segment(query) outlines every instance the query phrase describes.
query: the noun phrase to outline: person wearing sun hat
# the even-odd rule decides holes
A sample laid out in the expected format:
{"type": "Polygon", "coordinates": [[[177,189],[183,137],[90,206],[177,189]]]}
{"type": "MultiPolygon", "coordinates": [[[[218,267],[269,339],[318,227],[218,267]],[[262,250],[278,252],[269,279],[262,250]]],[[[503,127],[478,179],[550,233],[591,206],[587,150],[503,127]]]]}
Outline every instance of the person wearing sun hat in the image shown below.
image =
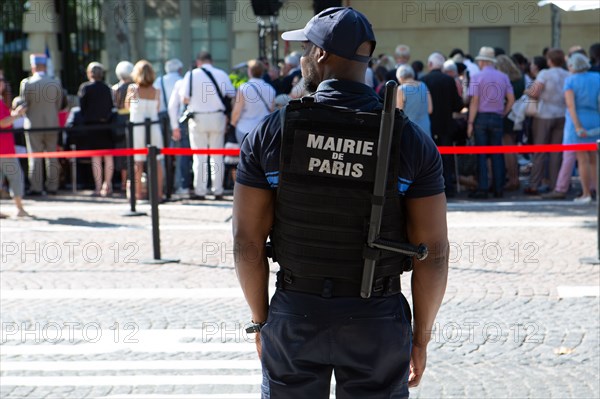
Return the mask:
{"type": "Polygon", "coordinates": [[[234,193],[233,230],[236,272],[251,312],[251,320],[245,332],[253,333],[263,368],[262,398],[280,398],[329,397],[331,377],[335,371],[337,396],[362,398],[389,397],[408,397],[408,387],[418,385],[425,369],[427,345],[434,320],[444,295],[447,278],[447,250],[446,207],[440,155],[431,138],[398,111],[395,125],[402,137],[391,150],[398,167],[391,181],[390,200],[384,206],[386,210],[394,209],[382,224],[382,230],[395,237],[401,235],[412,243],[425,243],[432,251],[426,259],[415,263],[413,277],[414,330],[411,326],[410,308],[400,289],[401,263],[388,253],[377,263],[372,295],[367,299],[361,298],[361,278],[364,262],[363,253],[372,191],[360,188],[359,176],[341,176],[326,169],[312,172],[306,156],[312,154],[344,162],[364,162],[361,166],[370,167],[376,163],[377,155],[369,150],[360,155],[350,149],[338,153],[308,145],[310,140],[291,124],[307,117],[314,137],[340,137],[343,131],[354,144],[373,135],[373,129],[367,130],[359,123],[367,112],[375,119],[382,108],[380,99],[371,87],[365,84],[365,70],[377,42],[367,16],[349,7],[328,8],[313,17],[303,29],[284,33],[282,39],[302,42],[303,52],[300,62],[304,79],[312,98],[301,100],[309,106],[300,110],[301,103],[292,104],[269,115],[247,135],[242,143],[234,193]],[[270,302],[268,292],[270,271],[267,253],[278,263],[277,289],[270,302]],[[342,113],[354,116],[356,127],[331,133],[342,120],[342,113]],[[319,120],[316,109],[326,109],[341,120],[319,120]],[[366,198],[366,211],[356,215],[357,198],[366,198]],[[291,137],[300,147],[287,147],[291,137]],[[306,157],[292,163],[287,163],[288,155],[292,159],[306,157]],[[270,251],[263,244],[271,236],[270,251]],[[297,171],[298,180],[289,176],[297,171]]]}
{"type": "MultiPolygon", "coordinates": [[[[512,86],[507,75],[499,71],[495,67],[496,60],[494,48],[483,46],[475,59],[482,71],[473,77],[469,87],[470,101],[467,134],[469,138],[475,136],[475,145],[481,146],[492,145],[502,145],[503,125],[503,119],[510,111],[515,99],[512,86]]],[[[493,189],[494,197],[498,198],[502,197],[505,181],[505,168],[502,154],[492,154],[493,189]]],[[[483,199],[488,197],[488,191],[487,154],[479,154],[478,159],[478,189],[468,195],[472,198],[483,199]]]]}

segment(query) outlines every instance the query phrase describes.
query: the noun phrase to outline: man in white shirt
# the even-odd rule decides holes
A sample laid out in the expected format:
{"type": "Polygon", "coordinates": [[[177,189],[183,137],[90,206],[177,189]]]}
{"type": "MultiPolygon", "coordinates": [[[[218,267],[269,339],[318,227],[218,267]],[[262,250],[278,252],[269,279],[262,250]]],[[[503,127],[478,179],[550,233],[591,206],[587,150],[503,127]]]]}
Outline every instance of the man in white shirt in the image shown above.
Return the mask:
{"type": "MultiPolygon", "coordinates": [[[[200,52],[196,59],[196,69],[186,73],[180,86],[180,95],[190,111],[194,112],[194,117],[188,121],[190,136],[190,145],[192,149],[205,148],[223,148],[225,129],[228,117],[225,113],[232,107],[226,107],[227,101],[231,106],[231,101],[235,96],[235,90],[226,72],[212,65],[212,56],[207,52],[200,52]],[[190,95],[190,73],[192,82],[190,95]],[[214,79],[214,83],[210,76],[214,79]]],[[[207,155],[201,155],[195,154],[193,158],[194,186],[196,199],[203,199],[208,192],[207,183],[207,155]]],[[[215,199],[221,199],[223,195],[224,164],[222,155],[211,155],[211,177],[212,189],[215,199]]]]}

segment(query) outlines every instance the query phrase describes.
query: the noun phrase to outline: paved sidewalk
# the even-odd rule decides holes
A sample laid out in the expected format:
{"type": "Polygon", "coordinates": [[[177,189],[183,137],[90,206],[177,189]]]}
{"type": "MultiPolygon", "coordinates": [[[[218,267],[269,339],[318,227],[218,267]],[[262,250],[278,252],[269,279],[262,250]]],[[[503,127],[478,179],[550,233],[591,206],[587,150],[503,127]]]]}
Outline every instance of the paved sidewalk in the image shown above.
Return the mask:
{"type": "MultiPolygon", "coordinates": [[[[37,217],[27,220],[9,219],[0,221],[0,296],[2,339],[0,346],[0,398],[72,398],[153,399],[196,398],[259,398],[260,368],[251,338],[241,331],[250,315],[235,278],[230,225],[231,201],[180,201],[159,206],[163,258],[180,258],[180,263],[143,264],[152,258],[150,218],[121,216],[129,208],[123,199],[94,200],[81,196],[25,200],[28,211],[37,217]]],[[[421,386],[410,392],[414,398],[600,398],[600,266],[582,264],[578,259],[597,255],[596,203],[579,207],[570,202],[545,202],[508,197],[503,202],[452,200],[448,212],[451,258],[449,284],[429,350],[428,367],[421,386]]],[[[5,213],[13,213],[11,201],[1,200],[0,209],[5,213]]],[[[410,275],[403,277],[403,288],[410,302],[410,275]]],[[[140,205],[141,210],[149,211],[149,205],[140,205]]]]}

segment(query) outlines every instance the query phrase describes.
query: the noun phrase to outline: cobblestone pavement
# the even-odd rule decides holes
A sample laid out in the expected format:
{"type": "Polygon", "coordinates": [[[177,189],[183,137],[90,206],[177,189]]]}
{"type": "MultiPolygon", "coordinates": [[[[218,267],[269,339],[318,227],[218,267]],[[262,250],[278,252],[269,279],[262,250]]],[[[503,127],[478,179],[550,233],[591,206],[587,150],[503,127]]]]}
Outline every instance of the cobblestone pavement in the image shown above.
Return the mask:
{"type": "MultiPolygon", "coordinates": [[[[1,246],[0,293],[2,340],[0,347],[0,398],[43,398],[258,398],[261,371],[252,343],[241,328],[250,318],[234,272],[230,226],[231,202],[174,202],[160,206],[162,257],[180,259],[180,263],[142,263],[152,260],[150,217],[123,217],[128,208],[121,199],[101,201],[78,196],[26,202],[26,208],[37,217],[26,220],[9,219],[0,221],[1,246]]],[[[597,225],[595,205],[576,206],[571,203],[527,201],[474,203],[457,200],[449,205],[448,221],[451,244],[451,267],[447,292],[429,348],[428,368],[420,387],[410,391],[413,398],[600,398],[600,333],[599,316],[600,266],[583,264],[579,258],[596,256],[597,225]]],[[[0,206],[4,213],[13,212],[10,202],[3,200],[0,206]]],[[[410,301],[409,276],[403,276],[404,290],[410,301]]],[[[137,207],[149,211],[148,205],[137,207]]]]}

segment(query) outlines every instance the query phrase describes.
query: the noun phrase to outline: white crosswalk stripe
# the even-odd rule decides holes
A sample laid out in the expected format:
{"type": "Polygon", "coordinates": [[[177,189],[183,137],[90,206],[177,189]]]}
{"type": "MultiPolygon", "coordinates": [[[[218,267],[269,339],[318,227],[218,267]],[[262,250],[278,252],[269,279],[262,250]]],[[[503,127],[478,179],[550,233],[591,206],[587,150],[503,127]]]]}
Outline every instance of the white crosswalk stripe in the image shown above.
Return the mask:
{"type": "MultiPolygon", "coordinates": [[[[131,387],[131,394],[115,393],[92,397],[100,399],[242,399],[259,397],[262,372],[252,335],[246,335],[241,322],[220,333],[218,325],[195,329],[141,329],[136,331],[103,329],[100,335],[82,329],[66,328],[49,329],[45,333],[40,326],[3,322],[0,349],[0,388],[89,389],[107,387],[131,387]],[[173,391],[173,393],[147,394],[136,393],[135,387],[145,387],[156,392],[173,391]],[[183,394],[177,393],[174,388],[185,389],[183,394]]],[[[32,301],[47,300],[87,300],[115,298],[135,301],[139,299],[204,298],[226,301],[230,298],[242,297],[238,288],[223,288],[210,289],[132,290],[2,290],[1,302],[23,300],[23,306],[32,301]]]]}

